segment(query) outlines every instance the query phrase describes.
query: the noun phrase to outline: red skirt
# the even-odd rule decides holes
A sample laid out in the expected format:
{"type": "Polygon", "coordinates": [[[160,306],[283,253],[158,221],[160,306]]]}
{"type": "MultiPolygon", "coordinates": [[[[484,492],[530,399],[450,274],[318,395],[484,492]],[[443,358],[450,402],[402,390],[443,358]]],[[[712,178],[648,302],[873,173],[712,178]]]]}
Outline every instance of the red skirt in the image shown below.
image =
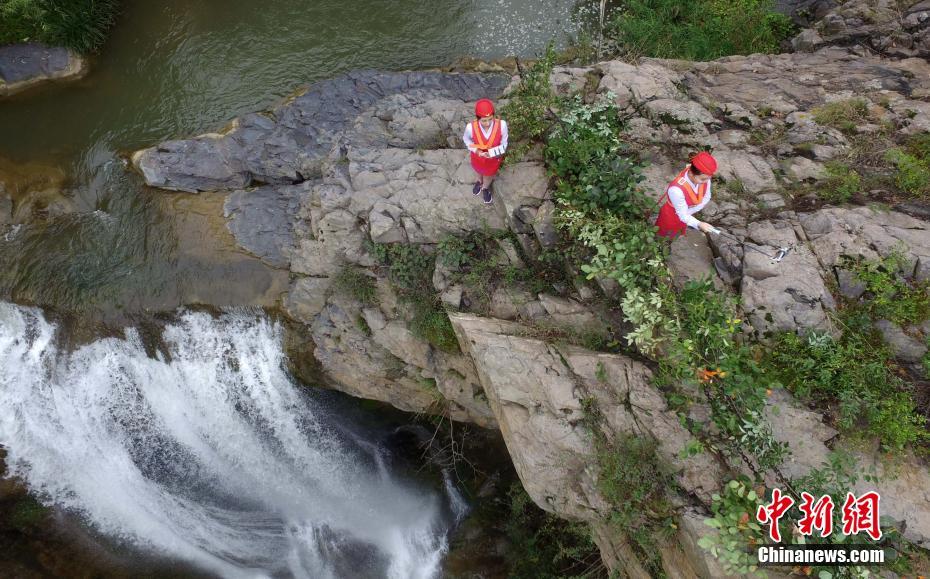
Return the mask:
{"type": "Polygon", "coordinates": [[[482,176],[494,176],[498,171],[502,162],[502,157],[490,158],[481,157],[474,153],[470,153],[471,164],[474,170],[482,176]]]}
{"type": "Polygon", "coordinates": [[[679,219],[672,204],[667,201],[661,208],[656,223],[659,229],[658,234],[660,236],[673,238],[686,233],[687,225],[679,219]]]}

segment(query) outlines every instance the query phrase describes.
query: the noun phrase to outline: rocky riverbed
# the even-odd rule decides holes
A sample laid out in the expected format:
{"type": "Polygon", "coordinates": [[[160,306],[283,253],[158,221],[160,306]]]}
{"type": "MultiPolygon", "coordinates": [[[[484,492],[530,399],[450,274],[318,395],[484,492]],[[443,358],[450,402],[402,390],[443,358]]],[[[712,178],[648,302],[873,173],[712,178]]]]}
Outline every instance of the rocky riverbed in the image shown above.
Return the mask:
{"type": "MultiPolygon", "coordinates": [[[[665,570],[673,577],[720,577],[718,563],[697,547],[711,495],[725,482],[728,467],[711,453],[681,459],[689,435],[650,380],[650,367],[630,357],[556,344],[538,336],[537,327],[582,331],[604,323],[595,296],[614,291],[609,285],[554,286],[535,293],[507,286],[494,291],[487,317],[470,313],[468,289],[454,283],[447,266],[436,266],[432,287],[449,309],[461,352],[443,352],[410,331],[410,318],[372,254],[370,242],[434,247],[444,236],[480,230],[510,232],[516,243],[500,241],[498,260],[516,268],[555,245],[554,207],[545,168],[532,154],[502,171],[493,206],[483,206],[468,193],[472,175],[458,137],[477,97],[499,98],[519,79],[505,74],[395,73],[360,72],[318,84],[274,110],[237,118],[225,132],[165,143],[135,153],[132,160],[150,185],[181,191],[225,191],[227,224],[240,246],[275,267],[290,271],[293,282],[280,304],[295,321],[305,347],[291,355],[310,358],[325,384],[357,396],[385,401],[408,411],[434,412],[441,407],[451,418],[500,429],[526,490],[538,505],[563,517],[592,523],[607,566],[633,577],[648,576],[624,539],[602,523],[606,508],[598,492],[591,441],[581,424],[582,400],[596,398],[614,433],[648,433],[659,442],[659,455],[674,468],[682,505],[677,539],[661,551],[665,570]],[[333,287],[333,278],[347,266],[360,269],[377,284],[377,305],[363,303],[333,287]],[[603,367],[610,378],[594,376],[603,367]]],[[[825,206],[794,194],[800,184],[815,187],[827,177],[825,165],[876,129],[860,125],[852,135],[815,122],[812,109],[853,96],[866,99],[875,115],[912,133],[930,130],[930,69],[916,38],[899,59],[882,58],[854,42],[811,43],[808,52],[732,57],[705,63],[642,59],[634,64],[610,60],[585,68],[556,68],[550,80],[558,92],[588,91],[586,98],[609,95],[631,116],[626,136],[650,163],[646,186],[658,194],[689,151],[710,145],[720,162],[723,187],[718,187],[707,218],[736,236],[740,242],[690,233],[673,244],[670,265],[678,281],[710,274],[718,287],[737,294],[754,331],[838,331],[829,321],[839,296],[860,294],[841,266],[840,255],[875,257],[903,250],[912,279],[930,280],[930,228],[925,207],[825,206]],[[777,264],[746,246],[769,252],[791,246],[789,257],[777,264]]],[[[793,454],[783,469],[795,477],[823,465],[831,449],[844,444],[821,416],[780,391],[772,394],[770,419],[776,438],[789,444],[793,454]]],[[[913,543],[930,549],[930,473],[918,458],[906,458],[897,465],[897,476],[878,484],[884,511],[913,543]]],[[[903,365],[914,365],[926,352],[927,327],[900,327],[884,321],[879,328],[903,365]]],[[[903,15],[923,35],[921,3],[903,15]]],[[[884,468],[877,456],[854,449],[860,463],[884,468]]],[[[850,2],[832,12],[849,19],[850,2]]]]}

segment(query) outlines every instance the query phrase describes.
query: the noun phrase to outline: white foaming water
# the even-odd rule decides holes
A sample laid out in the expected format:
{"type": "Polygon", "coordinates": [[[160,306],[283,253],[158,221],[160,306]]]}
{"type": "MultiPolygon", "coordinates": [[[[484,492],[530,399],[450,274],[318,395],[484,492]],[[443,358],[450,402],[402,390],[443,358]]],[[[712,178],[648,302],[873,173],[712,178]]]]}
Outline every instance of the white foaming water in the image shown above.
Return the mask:
{"type": "Polygon", "coordinates": [[[66,353],[55,345],[56,326],[47,322],[39,310],[0,303],[0,442],[7,450],[7,467],[48,502],[76,513],[102,533],[159,554],[182,559],[224,577],[384,577],[410,579],[436,577],[446,546],[447,519],[441,497],[392,478],[375,446],[335,426],[323,415],[324,409],[301,393],[284,370],[280,327],[255,315],[227,313],[217,318],[201,313],[186,313],[163,331],[164,353],[148,356],[138,333],[130,328],[123,339],[105,338],[66,353]]]}

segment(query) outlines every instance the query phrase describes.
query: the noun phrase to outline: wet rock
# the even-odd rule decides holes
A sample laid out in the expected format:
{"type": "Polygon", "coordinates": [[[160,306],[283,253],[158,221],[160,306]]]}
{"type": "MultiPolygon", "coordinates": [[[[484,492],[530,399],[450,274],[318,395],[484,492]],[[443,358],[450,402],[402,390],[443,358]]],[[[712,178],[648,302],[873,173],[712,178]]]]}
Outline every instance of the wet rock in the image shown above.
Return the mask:
{"type": "Polygon", "coordinates": [[[882,335],[883,339],[889,346],[897,359],[907,363],[920,363],[922,359],[928,350],[927,345],[923,342],[905,333],[900,326],[888,320],[879,320],[875,322],[875,326],[882,335]]]}
{"type": "Polygon", "coordinates": [[[906,57],[913,56],[926,56],[930,47],[925,44],[926,21],[930,18],[930,10],[925,0],[909,0],[897,3],[883,0],[851,0],[844,2],[830,2],[834,5],[825,12],[813,28],[804,31],[791,41],[796,50],[814,50],[828,45],[857,46],[892,56],[906,57]]]}
{"type": "Polygon", "coordinates": [[[295,229],[298,219],[298,209],[307,199],[310,193],[310,182],[299,186],[262,187],[248,191],[241,190],[230,193],[224,204],[224,216],[229,220],[227,226],[240,246],[272,266],[285,268],[289,266],[295,246],[295,229]]]}
{"type": "MultiPolygon", "coordinates": [[[[424,111],[436,104],[424,104],[431,99],[460,101],[463,110],[468,108],[465,103],[484,97],[496,98],[511,79],[505,75],[483,75],[428,72],[386,73],[361,71],[315,84],[303,94],[279,106],[268,114],[249,114],[234,122],[228,132],[168,143],[134,153],[133,160],[150,186],[187,191],[202,191],[243,188],[254,180],[264,183],[291,183],[321,175],[323,163],[339,137],[350,129],[363,113],[388,97],[401,94],[423,106],[424,115],[416,118],[406,105],[413,101],[402,99],[394,102],[398,117],[406,114],[427,124],[397,122],[403,127],[398,144],[415,145],[443,133],[441,123],[424,111]]],[[[372,141],[373,137],[362,128],[355,135],[359,142],[372,141]]]]}
{"type": "Polygon", "coordinates": [[[57,80],[71,80],[83,76],[87,70],[86,63],[83,58],[67,48],[47,46],[38,42],[0,46],[0,96],[6,96],[45,82],[57,80]]]}

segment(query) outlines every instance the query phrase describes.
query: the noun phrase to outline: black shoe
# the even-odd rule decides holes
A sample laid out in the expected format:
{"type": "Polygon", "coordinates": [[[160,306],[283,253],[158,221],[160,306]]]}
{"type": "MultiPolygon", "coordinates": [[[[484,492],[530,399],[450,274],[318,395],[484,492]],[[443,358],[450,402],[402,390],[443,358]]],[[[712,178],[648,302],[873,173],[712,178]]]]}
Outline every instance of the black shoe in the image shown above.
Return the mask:
{"type": "Polygon", "coordinates": [[[474,184],[473,189],[472,191],[475,196],[479,195],[480,192],[482,188],[482,183],[479,181],[474,184]]]}
{"type": "Polygon", "coordinates": [[[485,204],[491,204],[493,200],[492,197],[492,193],[490,189],[484,189],[480,192],[483,194],[483,200],[485,204]]]}

